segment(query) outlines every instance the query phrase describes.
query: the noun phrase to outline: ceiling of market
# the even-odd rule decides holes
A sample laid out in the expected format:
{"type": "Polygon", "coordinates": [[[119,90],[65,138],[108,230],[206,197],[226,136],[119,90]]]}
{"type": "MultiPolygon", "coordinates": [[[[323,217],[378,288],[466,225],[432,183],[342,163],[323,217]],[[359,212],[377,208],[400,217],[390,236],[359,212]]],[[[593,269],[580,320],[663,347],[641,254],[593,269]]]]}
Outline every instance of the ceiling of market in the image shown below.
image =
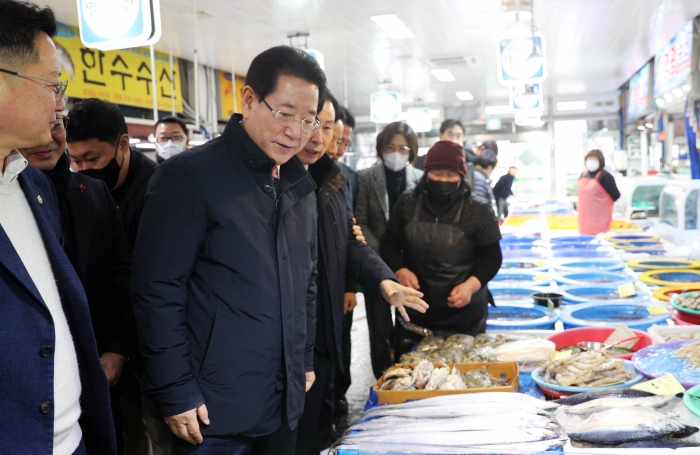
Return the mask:
{"type": "MultiPolygon", "coordinates": [[[[369,113],[369,94],[380,88],[402,91],[405,103],[454,106],[479,103],[504,104],[508,98],[508,90],[499,84],[496,71],[497,44],[510,24],[504,17],[500,0],[196,0],[161,0],[163,35],[155,49],[191,60],[194,55],[194,10],[199,11],[197,40],[200,63],[244,75],[254,55],[271,46],[291,43],[287,36],[299,32],[309,33],[308,46],[322,52],[331,89],[343,101],[346,88],[349,107],[361,115],[369,113]],[[396,13],[414,34],[414,39],[392,40],[369,16],[396,13]],[[457,80],[440,83],[429,71],[435,67],[430,60],[444,57],[469,57],[475,64],[449,68],[457,80]],[[455,91],[471,91],[474,101],[462,102],[455,95],[455,91]]],[[[696,0],[534,0],[535,27],[545,36],[549,73],[544,94],[556,100],[575,100],[593,97],[615,99],[615,90],[628,79],[690,20],[700,13],[700,2],[696,0]]],[[[73,25],[78,24],[76,0],[49,0],[60,21],[73,25]]]]}

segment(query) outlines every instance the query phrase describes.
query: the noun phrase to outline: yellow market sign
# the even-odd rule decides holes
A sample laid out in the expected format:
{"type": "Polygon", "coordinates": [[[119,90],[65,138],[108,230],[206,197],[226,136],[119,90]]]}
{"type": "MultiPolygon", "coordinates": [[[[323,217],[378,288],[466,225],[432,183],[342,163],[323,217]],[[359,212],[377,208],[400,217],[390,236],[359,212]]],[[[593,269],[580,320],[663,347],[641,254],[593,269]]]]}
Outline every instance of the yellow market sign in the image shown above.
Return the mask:
{"type": "MultiPolygon", "coordinates": [[[[100,98],[114,103],[148,109],[152,109],[150,54],[147,48],[133,48],[114,51],[104,51],[86,48],[80,40],[78,29],[59,23],[58,33],[55,39],[61,65],[61,80],[69,80],[69,85],[66,93],[69,97],[84,98],[100,98]]],[[[174,93],[172,89],[170,60],[168,55],[155,52],[158,110],[171,111],[172,104],[171,95],[174,95],[176,112],[183,112],[181,85],[177,58],[173,58],[174,93]]]]}
{"type": "MultiPolygon", "coordinates": [[[[234,113],[233,84],[231,72],[219,71],[220,98],[221,100],[221,118],[228,120],[234,113]]],[[[245,84],[245,80],[243,76],[235,75],[236,97],[236,106],[235,113],[242,113],[242,106],[241,91],[245,84]]]]}

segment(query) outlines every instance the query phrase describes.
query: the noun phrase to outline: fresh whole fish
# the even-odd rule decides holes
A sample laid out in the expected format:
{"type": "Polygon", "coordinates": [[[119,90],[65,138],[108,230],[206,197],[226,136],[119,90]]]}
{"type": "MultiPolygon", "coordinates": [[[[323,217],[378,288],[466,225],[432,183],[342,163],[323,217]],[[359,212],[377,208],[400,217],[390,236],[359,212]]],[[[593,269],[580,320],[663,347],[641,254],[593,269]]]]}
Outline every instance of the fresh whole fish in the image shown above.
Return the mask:
{"type": "Polygon", "coordinates": [[[630,398],[612,397],[600,398],[566,408],[565,412],[569,414],[588,414],[602,411],[614,408],[637,407],[644,407],[659,408],[664,406],[674,400],[675,395],[671,395],[659,396],[655,395],[650,397],[630,398]]]}
{"type": "Polygon", "coordinates": [[[585,402],[607,397],[632,398],[637,398],[655,396],[657,396],[650,392],[627,388],[629,389],[607,389],[591,392],[577,394],[554,401],[561,405],[574,406],[585,402]]]}
{"type": "Polygon", "coordinates": [[[360,432],[347,435],[343,439],[343,443],[363,442],[378,442],[394,444],[463,446],[503,444],[511,444],[538,441],[561,438],[561,431],[537,428],[516,429],[505,431],[499,429],[482,431],[456,431],[452,432],[438,431],[425,432],[415,431],[408,433],[397,433],[389,432],[378,434],[367,434],[360,432]]]}
{"type": "Polygon", "coordinates": [[[413,417],[427,419],[437,419],[467,416],[504,414],[520,412],[543,415],[550,415],[547,411],[538,407],[515,404],[499,403],[482,403],[478,405],[457,405],[435,406],[423,408],[398,408],[391,406],[380,406],[367,411],[362,418],[394,416],[399,417],[413,417]]]}
{"type": "Polygon", "coordinates": [[[419,455],[433,455],[438,454],[453,455],[467,455],[486,454],[493,455],[494,453],[511,454],[536,454],[544,452],[551,449],[557,449],[565,445],[566,439],[549,439],[535,442],[511,444],[494,444],[486,446],[465,446],[429,445],[395,444],[379,442],[365,442],[349,444],[350,445],[342,444],[338,448],[349,449],[361,453],[374,453],[378,454],[385,453],[419,455]]]}
{"type": "Polygon", "coordinates": [[[555,430],[559,427],[550,417],[520,413],[519,414],[482,416],[469,416],[440,420],[396,418],[388,417],[370,420],[352,426],[348,431],[384,432],[389,431],[400,433],[416,431],[427,432],[427,428],[435,428],[435,431],[476,431],[491,430],[497,428],[503,429],[514,428],[543,428],[555,430]]]}
{"type": "Polygon", "coordinates": [[[567,430],[568,435],[572,439],[598,444],[604,444],[611,445],[637,441],[652,440],[668,437],[687,437],[698,431],[696,427],[687,426],[669,418],[663,413],[651,408],[617,408],[593,414],[573,428],[567,430]]]}
{"type": "Polygon", "coordinates": [[[615,448],[625,448],[629,449],[634,448],[647,448],[672,449],[692,447],[700,447],[700,443],[673,439],[667,439],[662,439],[647,441],[639,441],[626,443],[618,446],[615,448]]]}
{"type": "Polygon", "coordinates": [[[450,406],[454,406],[477,407],[484,404],[488,406],[501,406],[516,407],[520,406],[527,407],[535,407],[548,410],[557,408],[561,405],[555,402],[542,400],[522,393],[500,392],[484,392],[459,395],[451,395],[434,397],[387,406],[383,406],[371,409],[369,412],[385,408],[402,409],[450,406]]]}

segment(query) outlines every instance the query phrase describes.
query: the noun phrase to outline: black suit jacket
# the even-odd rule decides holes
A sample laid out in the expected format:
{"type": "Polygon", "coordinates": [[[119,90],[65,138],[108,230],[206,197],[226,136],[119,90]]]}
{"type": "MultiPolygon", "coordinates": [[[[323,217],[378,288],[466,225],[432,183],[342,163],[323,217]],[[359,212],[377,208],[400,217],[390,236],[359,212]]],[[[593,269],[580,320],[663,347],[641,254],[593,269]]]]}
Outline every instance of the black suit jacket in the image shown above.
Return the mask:
{"type": "Polygon", "coordinates": [[[79,277],[87,296],[99,354],[114,352],[129,357],[136,352],[136,339],[135,324],[130,297],[129,279],[131,267],[132,251],[117,210],[116,204],[104,182],[70,171],[68,158],[65,154],[54,170],[47,173],[58,192],[64,242],[64,248],[79,277]]]}

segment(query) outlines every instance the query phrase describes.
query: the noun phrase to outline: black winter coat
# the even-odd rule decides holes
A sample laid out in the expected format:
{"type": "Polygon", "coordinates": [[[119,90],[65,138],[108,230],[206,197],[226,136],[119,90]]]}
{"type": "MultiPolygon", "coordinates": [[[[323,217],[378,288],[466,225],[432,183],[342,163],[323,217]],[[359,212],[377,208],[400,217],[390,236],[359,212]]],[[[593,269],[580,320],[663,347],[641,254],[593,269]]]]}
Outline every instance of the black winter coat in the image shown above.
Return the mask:
{"type": "Polygon", "coordinates": [[[163,417],[185,412],[205,402],[212,423],[202,429],[204,436],[269,435],[288,422],[293,430],[303,410],[306,372],[312,371],[315,330],[317,216],[313,181],[296,157],[281,166],[279,183],[270,174],[275,163],[249,137],[236,115],[230,120],[222,136],[169,159],[158,168],[150,181],[134,257],[132,283],[140,349],[146,368],[146,389],[163,417]],[[286,402],[286,419],[282,420],[283,398],[286,402]]]}
{"type": "Polygon", "coordinates": [[[111,193],[117,205],[120,217],[132,249],[134,250],[139,227],[139,223],[145,202],[146,193],[149,181],[157,166],[156,163],[151,160],[142,153],[131,149],[129,168],[126,179],[123,184],[119,188],[111,193]]]}
{"type": "Polygon", "coordinates": [[[64,154],[54,170],[47,173],[57,191],[65,250],[78,275],[86,293],[99,354],[113,352],[129,357],[136,353],[136,332],[129,286],[132,251],[120,220],[116,205],[103,181],[70,171],[68,155],[64,154]]]}
{"type": "Polygon", "coordinates": [[[348,204],[346,178],[339,167],[325,154],[321,159],[309,167],[309,172],[318,186],[318,235],[319,255],[318,280],[316,349],[327,354],[337,364],[342,358],[342,342],[344,298],[346,287],[346,274],[362,286],[365,293],[380,293],[379,284],[386,279],[397,281],[395,275],[369,246],[357,240],[352,232],[352,212],[348,204]]]}

